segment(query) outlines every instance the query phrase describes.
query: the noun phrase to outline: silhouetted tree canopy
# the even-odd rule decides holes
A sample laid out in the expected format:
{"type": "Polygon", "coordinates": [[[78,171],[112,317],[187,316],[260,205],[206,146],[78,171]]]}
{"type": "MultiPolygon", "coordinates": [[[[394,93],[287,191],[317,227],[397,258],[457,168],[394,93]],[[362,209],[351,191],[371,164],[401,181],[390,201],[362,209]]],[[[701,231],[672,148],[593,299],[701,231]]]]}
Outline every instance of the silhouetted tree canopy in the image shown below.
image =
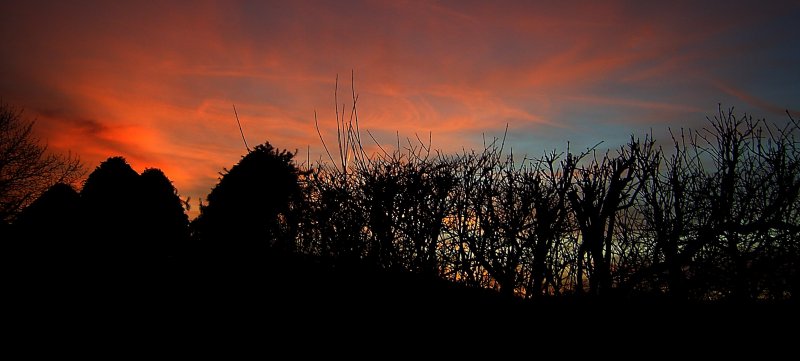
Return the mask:
{"type": "Polygon", "coordinates": [[[182,252],[187,245],[189,234],[189,224],[188,217],[184,211],[183,204],[171,182],[160,169],[149,168],[144,170],[140,176],[141,207],[142,223],[144,237],[143,242],[150,244],[146,246],[156,256],[175,256],[182,252]]]}
{"type": "Polygon", "coordinates": [[[141,227],[141,214],[138,206],[141,196],[138,185],[139,175],[127,162],[123,157],[111,157],[99,165],[88,177],[81,192],[81,201],[85,236],[87,243],[87,254],[95,254],[99,257],[104,258],[137,257],[133,254],[136,249],[135,244],[142,236],[141,227]]]}
{"type": "MultiPolygon", "coordinates": [[[[59,262],[71,254],[94,271],[97,259],[110,269],[156,270],[156,276],[176,263],[159,263],[168,267],[129,267],[187,253],[188,261],[224,283],[235,277],[247,285],[267,271],[272,285],[315,294],[329,286],[321,273],[337,270],[383,274],[415,273],[423,280],[440,279],[473,287],[498,290],[506,299],[572,295],[567,299],[600,300],[642,297],[687,301],[730,300],[741,302],[796,299],[800,280],[800,143],[796,140],[800,125],[792,116],[783,126],[720,110],[704,129],[672,132],[672,142],[665,150],[649,135],[615,149],[590,148],[578,154],[553,151],[539,158],[516,159],[503,151],[503,142],[496,138],[481,151],[467,151],[453,156],[431,151],[430,145],[409,143],[408,148],[367,156],[359,142],[357,124],[338,124],[349,133],[339,139],[340,164],[321,163],[305,172],[298,169],[293,154],[266,143],[254,148],[229,170],[224,171],[191,225],[191,246],[187,216],[175,187],[161,170],[150,168],[140,175],[121,157],[110,157],[88,176],[80,196],[69,185],[55,184],[20,214],[14,226],[32,258],[59,262]],[[193,247],[206,257],[194,258],[184,250],[193,247]],[[322,276],[314,287],[307,280],[322,276]]],[[[366,295],[360,284],[347,290],[366,295]]]]}
{"type": "Polygon", "coordinates": [[[540,158],[514,159],[512,152],[503,153],[503,142],[497,138],[480,151],[467,151],[457,155],[432,154],[429,145],[408,140],[408,147],[368,156],[362,149],[357,120],[337,117],[337,127],[346,131],[337,138],[340,158],[337,165],[319,165],[304,184],[306,207],[297,248],[339,262],[357,262],[391,270],[432,273],[455,282],[497,290],[509,296],[537,297],[546,295],[587,294],[604,297],[665,296],[680,300],[733,300],[741,302],[796,299],[800,253],[800,123],[790,116],[784,123],[770,123],[720,108],[704,128],[676,130],[664,148],[648,134],[616,149],[590,148],[579,154],[555,151],[540,158]]]}
{"type": "Polygon", "coordinates": [[[79,180],[84,174],[84,169],[79,159],[70,155],[64,156],[48,152],[46,145],[40,144],[40,140],[33,134],[34,122],[22,118],[22,111],[16,109],[5,103],[0,103],[0,223],[12,222],[17,213],[35,200],[40,194],[56,183],[63,183],[72,184],[79,180]]]}
{"type": "Polygon", "coordinates": [[[295,204],[300,198],[299,176],[300,172],[293,162],[294,153],[274,148],[270,143],[257,146],[229,170],[223,172],[219,182],[212,190],[207,199],[207,204],[201,206],[201,213],[193,224],[195,236],[215,249],[246,252],[263,250],[278,245],[292,244],[296,228],[293,211],[295,204]]]}
{"type": "Polygon", "coordinates": [[[20,243],[21,248],[33,255],[44,257],[51,261],[55,258],[69,258],[75,247],[75,233],[76,223],[79,218],[79,193],[71,186],[60,182],[51,187],[20,213],[14,224],[16,237],[15,241],[20,243]]]}
{"type": "Polygon", "coordinates": [[[156,259],[176,254],[188,239],[188,217],[184,214],[182,203],[175,189],[163,172],[157,169],[146,169],[141,176],[129,165],[123,157],[112,157],[103,162],[88,176],[81,194],[81,206],[88,254],[95,254],[99,257],[143,261],[156,259]]]}
{"type": "Polygon", "coordinates": [[[14,224],[18,226],[42,228],[42,226],[48,224],[55,223],[62,224],[64,220],[75,216],[79,200],[79,193],[70,185],[62,183],[57,183],[47,190],[38,198],[21,212],[14,224]]]}

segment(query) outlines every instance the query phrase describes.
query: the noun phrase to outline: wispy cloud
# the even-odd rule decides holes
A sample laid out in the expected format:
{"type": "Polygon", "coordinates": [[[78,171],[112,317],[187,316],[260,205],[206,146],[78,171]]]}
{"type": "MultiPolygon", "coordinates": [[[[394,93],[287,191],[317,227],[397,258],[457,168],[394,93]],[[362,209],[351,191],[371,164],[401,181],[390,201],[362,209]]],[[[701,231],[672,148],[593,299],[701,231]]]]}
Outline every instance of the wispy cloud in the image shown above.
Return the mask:
{"type": "Polygon", "coordinates": [[[713,83],[722,91],[733,96],[751,106],[760,109],[767,111],[773,115],[781,116],[786,115],[787,111],[795,117],[800,117],[800,108],[797,109],[798,103],[789,103],[784,105],[780,105],[766,100],[756,96],[739,88],[734,87],[724,82],[718,80],[713,83]],[[793,106],[796,108],[789,108],[793,106]]]}
{"type": "Polygon", "coordinates": [[[451,150],[479,146],[483,133],[500,135],[508,123],[516,147],[529,148],[532,141],[544,140],[543,147],[566,142],[617,141],[635,129],[699,121],[720,102],[731,99],[743,102],[754,112],[771,115],[800,109],[797,97],[770,97],[798,90],[788,79],[797,79],[799,70],[789,59],[799,59],[797,41],[785,33],[794,26],[791,14],[800,15],[800,5],[790,1],[762,5],[744,1],[699,4],[695,2],[496,2],[468,1],[408,2],[385,1],[299,2],[204,1],[140,3],[83,1],[5,4],[0,15],[0,36],[5,52],[0,61],[0,98],[23,107],[38,120],[38,130],[54,150],[76,152],[92,167],[112,155],[125,155],[137,170],[158,166],[172,179],[182,194],[201,199],[215,183],[218,171],[237,162],[244,150],[231,108],[235,103],[249,143],[268,141],[279,147],[299,151],[299,158],[319,159],[322,149],[313,123],[316,110],[324,136],[334,139],[334,78],[339,74],[339,106],[351,107],[349,71],[355,71],[361,129],[370,129],[387,146],[400,138],[431,134],[435,147],[451,150]]]}

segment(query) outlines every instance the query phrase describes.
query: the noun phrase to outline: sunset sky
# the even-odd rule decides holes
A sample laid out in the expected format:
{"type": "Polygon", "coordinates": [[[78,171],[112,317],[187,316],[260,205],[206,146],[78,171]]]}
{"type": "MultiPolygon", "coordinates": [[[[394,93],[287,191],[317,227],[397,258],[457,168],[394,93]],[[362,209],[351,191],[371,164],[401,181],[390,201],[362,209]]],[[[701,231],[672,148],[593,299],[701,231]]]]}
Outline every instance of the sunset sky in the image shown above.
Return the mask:
{"type": "Polygon", "coordinates": [[[231,106],[235,104],[250,146],[267,141],[278,147],[298,151],[299,160],[320,159],[322,148],[314,127],[315,109],[325,137],[335,140],[334,81],[340,75],[340,101],[350,105],[350,73],[354,71],[360,123],[386,144],[396,144],[396,131],[401,138],[432,134],[433,147],[451,151],[481,146],[482,136],[501,136],[507,123],[513,152],[538,156],[546,149],[589,146],[604,140],[609,147],[624,143],[631,133],[664,135],[668,127],[699,126],[720,104],[777,122],[787,120],[786,110],[800,118],[800,1],[518,1],[127,1],[11,1],[0,2],[0,100],[25,109],[25,116],[37,120],[36,131],[53,151],[77,153],[91,170],[109,156],[122,155],[140,172],[146,167],[161,167],[184,197],[204,198],[217,180],[219,171],[236,163],[245,152],[231,106]]]}

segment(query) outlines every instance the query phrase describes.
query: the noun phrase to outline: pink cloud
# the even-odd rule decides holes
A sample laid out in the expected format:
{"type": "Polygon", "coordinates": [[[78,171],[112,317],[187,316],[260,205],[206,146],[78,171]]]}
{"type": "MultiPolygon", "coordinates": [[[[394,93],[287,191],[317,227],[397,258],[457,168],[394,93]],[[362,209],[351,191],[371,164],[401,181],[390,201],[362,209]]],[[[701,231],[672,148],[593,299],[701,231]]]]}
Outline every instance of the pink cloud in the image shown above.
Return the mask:
{"type": "MultiPolygon", "coordinates": [[[[612,123],[646,125],[672,117],[713,110],[715,94],[702,93],[711,87],[771,112],[780,107],[743,90],[742,83],[713,83],[718,62],[752,44],[724,43],[717,39],[735,30],[740,20],[767,21],[788,10],[777,5],[763,8],[735,2],[719,8],[687,2],[652,4],[621,2],[586,3],[498,2],[300,2],[282,3],[201,1],[158,3],[56,3],[45,6],[14,4],[1,16],[0,40],[10,49],[0,61],[0,97],[28,109],[28,114],[38,117],[38,129],[54,150],[78,152],[91,168],[109,156],[125,155],[137,170],[159,166],[175,183],[182,195],[203,198],[216,181],[217,172],[237,162],[244,151],[231,107],[235,103],[250,146],[268,140],[275,146],[299,151],[299,159],[319,159],[323,151],[312,120],[316,109],[325,139],[335,139],[333,90],[337,72],[339,76],[339,105],[351,106],[349,71],[355,70],[361,128],[373,130],[383,144],[394,144],[397,133],[402,139],[431,133],[435,147],[452,151],[477,146],[482,132],[502,132],[506,124],[523,138],[575,136],[577,130],[591,128],[575,119],[587,119],[598,108],[613,110],[614,116],[635,108],[635,115],[612,123]]],[[[612,124],[609,119],[597,119],[598,123],[612,124]]],[[[629,133],[626,128],[608,133],[629,133]]],[[[785,106],[798,110],[797,102],[785,106]]]]}
{"type": "Polygon", "coordinates": [[[785,116],[788,111],[792,116],[796,118],[800,117],[800,108],[789,108],[790,104],[786,104],[785,106],[779,105],[758,97],[742,89],[734,87],[722,81],[717,80],[713,82],[720,90],[741,100],[752,106],[769,111],[774,116],[785,116]]]}

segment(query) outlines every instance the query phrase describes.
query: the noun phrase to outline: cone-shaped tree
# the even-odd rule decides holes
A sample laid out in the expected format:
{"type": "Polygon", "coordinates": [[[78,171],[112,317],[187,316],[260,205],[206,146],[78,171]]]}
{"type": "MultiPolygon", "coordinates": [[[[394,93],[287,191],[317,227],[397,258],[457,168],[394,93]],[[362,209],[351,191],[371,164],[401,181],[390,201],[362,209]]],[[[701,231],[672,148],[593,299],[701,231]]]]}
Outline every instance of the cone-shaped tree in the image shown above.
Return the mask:
{"type": "Polygon", "coordinates": [[[81,193],[82,222],[84,235],[86,239],[86,256],[112,262],[122,258],[138,258],[138,248],[135,243],[141,236],[141,217],[139,177],[138,173],[132,169],[123,157],[112,157],[101,163],[88,177],[81,193]]]}
{"type": "Polygon", "coordinates": [[[294,218],[292,211],[294,202],[300,198],[299,171],[293,161],[294,154],[284,150],[277,149],[268,143],[257,146],[230,169],[223,173],[219,183],[213,188],[207,199],[207,204],[201,206],[201,213],[193,225],[196,236],[215,252],[222,251],[243,256],[257,254],[271,247],[278,246],[283,247],[292,243],[295,231],[294,218]]]}
{"type": "Polygon", "coordinates": [[[100,164],[95,171],[90,174],[81,193],[81,206],[84,228],[83,232],[87,240],[86,253],[92,257],[113,262],[120,260],[134,261],[138,263],[149,262],[177,255],[188,241],[188,218],[184,212],[183,205],[172,183],[160,169],[147,169],[140,175],[121,157],[112,157],[100,164]]]}
{"type": "Polygon", "coordinates": [[[144,236],[140,245],[145,248],[150,255],[159,258],[178,255],[186,245],[189,237],[188,228],[188,218],[184,211],[182,202],[171,182],[160,169],[148,168],[140,175],[141,209],[141,218],[144,236]]]}
{"type": "Polygon", "coordinates": [[[20,213],[15,224],[16,241],[33,256],[42,257],[49,263],[54,261],[63,262],[69,262],[75,250],[75,242],[74,233],[78,219],[79,195],[72,186],[59,182],[51,187],[20,213]]]}

